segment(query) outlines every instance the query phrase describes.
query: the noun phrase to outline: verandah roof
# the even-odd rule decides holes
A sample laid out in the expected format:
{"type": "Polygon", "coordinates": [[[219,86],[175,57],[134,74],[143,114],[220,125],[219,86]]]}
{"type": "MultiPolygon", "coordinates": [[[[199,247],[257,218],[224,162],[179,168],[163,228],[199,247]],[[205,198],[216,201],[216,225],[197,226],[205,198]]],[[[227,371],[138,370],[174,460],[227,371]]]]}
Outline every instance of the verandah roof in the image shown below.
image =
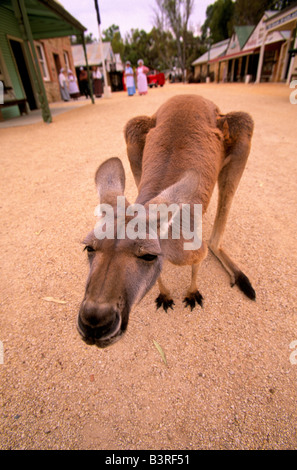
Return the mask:
{"type": "MultiPolygon", "coordinates": [[[[81,35],[88,29],[84,26],[64,9],[61,4],[54,0],[26,0],[24,1],[32,34],[34,40],[75,35],[81,35]]],[[[13,0],[1,0],[1,6],[14,12],[13,0]]]]}

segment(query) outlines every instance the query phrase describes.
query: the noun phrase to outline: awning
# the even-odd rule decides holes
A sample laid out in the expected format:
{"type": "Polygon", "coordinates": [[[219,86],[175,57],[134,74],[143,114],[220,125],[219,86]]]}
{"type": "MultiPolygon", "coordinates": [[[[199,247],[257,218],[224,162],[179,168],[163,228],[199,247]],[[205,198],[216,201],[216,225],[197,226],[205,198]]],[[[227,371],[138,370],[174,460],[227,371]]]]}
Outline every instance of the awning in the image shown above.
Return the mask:
{"type": "Polygon", "coordinates": [[[197,59],[190,65],[195,66],[196,66],[207,63],[208,62],[214,61],[216,60],[226,52],[230,39],[229,39],[213,44],[210,48],[210,49],[197,59]]]}
{"type": "MultiPolygon", "coordinates": [[[[210,63],[218,62],[219,61],[221,62],[245,56],[254,54],[255,53],[260,53],[260,46],[259,46],[245,50],[242,50],[235,53],[224,56],[222,56],[216,59],[210,61],[210,63]]],[[[265,45],[265,49],[266,51],[274,49],[276,45],[283,42],[285,40],[281,41],[279,40],[266,44],[265,45]]]]}
{"type": "MultiPolygon", "coordinates": [[[[78,21],[63,8],[61,4],[54,0],[24,0],[24,4],[26,9],[29,22],[32,34],[34,40],[44,39],[56,37],[61,37],[82,34],[88,29],[78,21]]],[[[1,5],[15,13],[13,0],[1,0],[1,5]]]]}
{"type": "Polygon", "coordinates": [[[254,48],[246,50],[239,51],[235,53],[224,56],[222,56],[212,60],[210,60],[210,63],[229,60],[235,58],[253,54],[254,53],[258,50],[259,52],[260,48],[258,47],[256,48],[254,48]]]}

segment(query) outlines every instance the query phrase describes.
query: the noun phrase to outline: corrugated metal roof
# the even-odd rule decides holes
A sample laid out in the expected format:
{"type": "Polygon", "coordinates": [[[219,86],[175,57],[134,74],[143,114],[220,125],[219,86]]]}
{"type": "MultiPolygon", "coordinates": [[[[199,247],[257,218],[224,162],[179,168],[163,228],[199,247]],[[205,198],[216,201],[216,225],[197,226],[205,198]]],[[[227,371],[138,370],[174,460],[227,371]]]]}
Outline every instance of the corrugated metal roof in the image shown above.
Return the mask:
{"type": "Polygon", "coordinates": [[[246,25],[244,26],[235,26],[234,29],[237,35],[240,47],[241,50],[255,28],[255,26],[253,25],[246,25]]]}
{"type": "MultiPolygon", "coordinates": [[[[30,25],[30,27],[34,40],[58,37],[62,37],[81,34],[88,29],[84,26],[75,18],[62,7],[60,3],[54,0],[25,0],[25,6],[30,25]]],[[[0,0],[1,5],[10,11],[15,15],[15,11],[11,0],[0,0]]]]}
{"type": "MultiPolygon", "coordinates": [[[[121,58],[119,53],[114,54],[110,42],[102,42],[103,54],[105,62],[106,62],[107,70],[110,71],[110,65],[112,64],[116,66],[115,71],[123,71],[123,66],[121,58]]],[[[86,47],[88,63],[91,66],[95,66],[102,65],[101,50],[100,43],[96,42],[96,43],[87,44],[86,47]]],[[[72,53],[75,67],[86,66],[84,51],[82,45],[72,45],[72,53]]]]}
{"type": "MultiPolygon", "coordinates": [[[[102,61],[100,44],[98,42],[94,43],[88,44],[86,46],[87,53],[87,57],[89,65],[97,65],[102,64],[102,61]]],[[[82,66],[86,66],[84,51],[82,45],[72,45],[72,53],[75,67],[82,66]]],[[[103,42],[102,44],[104,60],[112,60],[112,55],[111,42],[103,42]]]]}
{"type": "Polygon", "coordinates": [[[216,43],[211,46],[210,51],[208,51],[201,56],[193,62],[192,63],[193,66],[208,62],[210,60],[216,59],[225,53],[227,49],[230,39],[226,39],[226,40],[216,43]]]}

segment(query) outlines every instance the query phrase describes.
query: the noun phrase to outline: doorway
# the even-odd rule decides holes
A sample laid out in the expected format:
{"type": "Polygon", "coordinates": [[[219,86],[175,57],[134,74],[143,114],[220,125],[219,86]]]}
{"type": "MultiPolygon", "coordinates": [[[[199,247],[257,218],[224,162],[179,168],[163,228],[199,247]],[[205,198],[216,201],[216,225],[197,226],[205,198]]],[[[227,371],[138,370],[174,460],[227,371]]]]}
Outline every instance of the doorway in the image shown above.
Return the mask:
{"type": "Polygon", "coordinates": [[[252,75],[252,80],[255,81],[256,79],[258,66],[259,58],[259,54],[253,54],[251,55],[250,56],[248,65],[248,69],[247,73],[250,75],[252,75]]]}
{"type": "Polygon", "coordinates": [[[38,109],[37,106],[32,85],[23,50],[22,45],[20,41],[10,39],[10,44],[15,60],[23,87],[29,106],[30,110],[38,109]]]}
{"type": "Polygon", "coordinates": [[[53,53],[53,56],[56,70],[57,76],[59,76],[61,67],[61,64],[59,55],[55,53],[53,53]]]}

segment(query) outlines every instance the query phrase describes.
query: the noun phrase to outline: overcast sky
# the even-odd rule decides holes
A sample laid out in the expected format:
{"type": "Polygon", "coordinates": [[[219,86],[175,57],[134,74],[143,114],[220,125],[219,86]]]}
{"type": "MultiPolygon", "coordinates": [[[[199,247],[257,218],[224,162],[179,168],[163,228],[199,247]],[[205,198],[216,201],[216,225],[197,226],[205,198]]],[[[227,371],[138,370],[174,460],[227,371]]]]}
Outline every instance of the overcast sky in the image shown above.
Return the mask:
{"type": "MultiPolygon", "coordinates": [[[[156,4],[155,0],[98,0],[101,19],[101,30],[103,31],[113,24],[119,26],[122,37],[133,28],[143,29],[147,32],[150,32],[154,24],[154,8],[156,8],[156,4]]],[[[83,25],[88,29],[87,34],[93,33],[93,37],[98,38],[98,30],[94,0],[58,0],[61,5],[83,25]]],[[[197,32],[199,27],[204,23],[206,9],[208,5],[214,3],[215,0],[194,0],[194,11],[190,21],[192,28],[197,32]]]]}

